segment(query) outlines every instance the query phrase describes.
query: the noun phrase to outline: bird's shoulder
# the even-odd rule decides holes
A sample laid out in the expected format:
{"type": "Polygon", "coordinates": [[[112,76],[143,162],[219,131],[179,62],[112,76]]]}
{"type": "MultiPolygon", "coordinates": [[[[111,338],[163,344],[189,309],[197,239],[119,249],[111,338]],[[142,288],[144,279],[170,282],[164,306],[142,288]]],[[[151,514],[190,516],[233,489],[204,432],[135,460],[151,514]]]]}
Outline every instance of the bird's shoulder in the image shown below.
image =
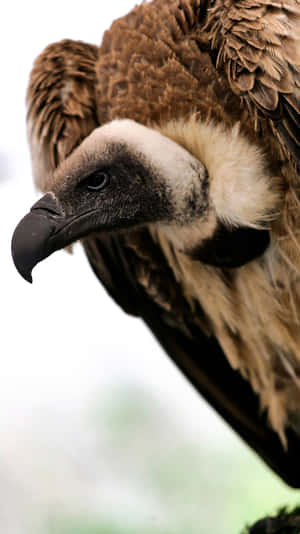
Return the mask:
{"type": "Polygon", "coordinates": [[[271,1],[261,0],[213,0],[174,0],[170,2],[155,0],[138,6],[126,16],[116,20],[104,36],[96,66],[98,81],[98,115],[100,123],[127,116],[144,123],[155,122],[161,123],[190,115],[191,110],[199,114],[202,120],[212,120],[230,126],[239,121],[249,137],[268,139],[268,149],[273,156],[298,162],[300,137],[300,45],[300,4],[298,0],[271,1]]]}
{"type": "Polygon", "coordinates": [[[197,112],[202,119],[213,118],[220,122],[230,122],[231,126],[243,113],[239,98],[232,91],[222,72],[218,72],[214,63],[215,55],[211,49],[208,32],[202,31],[203,23],[206,18],[207,8],[202,0],[177,1],[166,2],[161,0],[154,0],[153,2],[140,4],[126,16],[116,20],[104,35],[96,65],[98,81],[97,89],[98,115],[100,124],[118,118],[130,117],[138,122],[162,124],[170,120],[190,116],[191,112],[197,112]]]}
{"type": "Polygon", "coordinates": [[[248,108],[257,129],[267,126],[278,141],[278,145],[288,158],[294,159],[299,165],[300,122],[300,2],[296,0],[240,0],[236,2],[232,0],[221,1],[216,0],[209,11],[204,30],[208,32],[212,50],[216,53],[216,68],[225,73],[233,93],[239,96],[244,105],[248,108]]]}

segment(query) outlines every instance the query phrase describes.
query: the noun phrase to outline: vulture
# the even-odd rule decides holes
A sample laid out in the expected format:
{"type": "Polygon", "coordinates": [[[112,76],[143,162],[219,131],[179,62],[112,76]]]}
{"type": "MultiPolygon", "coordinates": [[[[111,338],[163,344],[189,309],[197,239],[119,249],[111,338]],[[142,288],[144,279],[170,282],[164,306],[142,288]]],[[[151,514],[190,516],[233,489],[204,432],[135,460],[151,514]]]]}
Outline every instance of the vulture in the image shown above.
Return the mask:
{"type": "Polygon", "coordinates": [[[34,179],[43,196],[17,226],[12,239],[12,253],[17,270],[29,282],[35,265],[57,250],[65,248],[80,239],[93,270],[114,300],[128,313],[142,318],[174,361],[206,399],[283,480],[294,487],[300,487],[300,53],[300,0],[154,0],[142,3],[113,23],[99,46],[66,39],[48,46],[34,62],[27,93],[27,121],[34,179]]]}

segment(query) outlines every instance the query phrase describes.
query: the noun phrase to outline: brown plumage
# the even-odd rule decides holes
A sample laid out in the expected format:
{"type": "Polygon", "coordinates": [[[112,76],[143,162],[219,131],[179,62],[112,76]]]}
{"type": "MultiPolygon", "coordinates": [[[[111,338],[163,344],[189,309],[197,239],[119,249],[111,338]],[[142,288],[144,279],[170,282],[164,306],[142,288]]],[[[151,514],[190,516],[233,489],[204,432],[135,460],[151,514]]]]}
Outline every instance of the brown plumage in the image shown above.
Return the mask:
{"type": "MultiPolygon", "coordinates": [[[[300,480],[279,463],[280,447],[257,409],[254,396],[244,409],[242,392],[224,390],[213,370],[202,371],[193,363],[194,358],[210,359],[209,349],[216,359],[218,350],[203,338],[216,338],[232,367],[239,370],[259,395],[261,408],[267,409],[269,421],[280,437],[292,459],[294,434],[289,434],[289,426],[300,433],[300,243],[299,239],[300,89],[300,2],[296,0],[154,0],[137,6],[126,16],[116,21],[105,34],[100,47],[67,40],[48,46],[34,64],[27,93],[29,138],[36,184],[43,191],[58,191],[80,151],[69,161],[68,156],[96,127],[117,119],[130,119],[158,131],[184,148],[208,169],[210,193],[216,218],[207,226],[189,228],[187,233],[201,243],[216,229],[219,220],[230,228],[243,227],[270,232],[271,241],[266,250],[235,268],[200,261],[181,246],[186,236],[150,223],[119,233],[83,234],[83,243],[91,265],[110,293],[124,309],[145,319],[172,356],[215,406],[268,462],[292,483],[299,484],[300,480]],[[265,440],[271,441],[274,453],[266,449],[265,440]],[[179,350],[169,338],[173,336],[178,342],[179,350]],[[66,166],[58,167],[66,157],[66,166]],[[153,316],[159,316],[160,326],[153,316]]],[[[223,372],[234,387],[243,387],[244,382],[227,368],[223,372]]]]}

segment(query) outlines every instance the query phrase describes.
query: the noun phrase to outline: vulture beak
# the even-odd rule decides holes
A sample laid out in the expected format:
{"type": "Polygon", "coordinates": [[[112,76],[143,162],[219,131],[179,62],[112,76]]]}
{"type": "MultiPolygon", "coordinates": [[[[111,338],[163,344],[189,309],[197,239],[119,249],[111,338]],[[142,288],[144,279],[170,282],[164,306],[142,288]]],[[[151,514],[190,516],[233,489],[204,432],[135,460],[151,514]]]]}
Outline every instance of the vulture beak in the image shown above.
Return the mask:
{"type": "Polygon", "coordinates": [[[87,223],[89,219],[90,212],[79,215],[67,215],[61,204],[52,192],[47,194],[34,204],[30,211],[19,223],[14,232],[12,240],[12,255],[16,268],[23,278],[32,284],[32,270],[38,263],[56,251],[67,246],[88,232],[87,223]]]}

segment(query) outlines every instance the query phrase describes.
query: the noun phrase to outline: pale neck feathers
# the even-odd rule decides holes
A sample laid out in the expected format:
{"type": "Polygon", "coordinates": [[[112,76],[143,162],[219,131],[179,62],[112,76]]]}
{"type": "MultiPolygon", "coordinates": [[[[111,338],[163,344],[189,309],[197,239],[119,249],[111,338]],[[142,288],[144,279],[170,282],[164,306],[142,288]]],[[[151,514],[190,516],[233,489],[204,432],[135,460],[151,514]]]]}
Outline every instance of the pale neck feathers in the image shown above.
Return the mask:
{"type": "Polygon", "coordinates": [[[231,129],[212,123],[201,122],[194,116],[187,121],[182,120],[170,122],[160,128],[161,132],[185,148],[205,165],[208,171],[209,179],[209,194],[217,216],[224,223],[231,226],[239,225],[260,228],[272,220],[278,207],[280,199],[280,181],[268,172],[264,152],[240,133],[238,124],[231,129]]]}
{"type": "MultiPolygon", "coordinates": [[[[286,444],[284,428],[300,401],[300,324],[298,311],[300,307],[300,248],[299,237],[296,231],[300,224],[299,196],[290,190],[281,194],[283,205],[279,211],[280,179],[271,176],[267,169],[263,152],[240,134],[237,126],[229,131],[213,124],[202,124],[193,119],[187,122],[169,123],[160,130],[186,148],[204,163],[210,176],[210,194],[219,218],[232,224],[258,225],[260,221],[269,223],[271,230],[271,244],[263,256],[237,269],[224,270],[203,264],[173,248],[174,242],[162,228],[151,226],[151,233],[162,249],[186,298],[190,303],[193,314],[193,302],[197,300],[208,317],[212,326],[212,333],[216,335],[231,365],[249,379],[255,391],[259,393],[262,407],[267,409],[271,424],[286,444]],[[278,216],[272,223],[275,212],[278,216]]],[[[210,356],[200,353],[198,358],[210,356]]]]}

